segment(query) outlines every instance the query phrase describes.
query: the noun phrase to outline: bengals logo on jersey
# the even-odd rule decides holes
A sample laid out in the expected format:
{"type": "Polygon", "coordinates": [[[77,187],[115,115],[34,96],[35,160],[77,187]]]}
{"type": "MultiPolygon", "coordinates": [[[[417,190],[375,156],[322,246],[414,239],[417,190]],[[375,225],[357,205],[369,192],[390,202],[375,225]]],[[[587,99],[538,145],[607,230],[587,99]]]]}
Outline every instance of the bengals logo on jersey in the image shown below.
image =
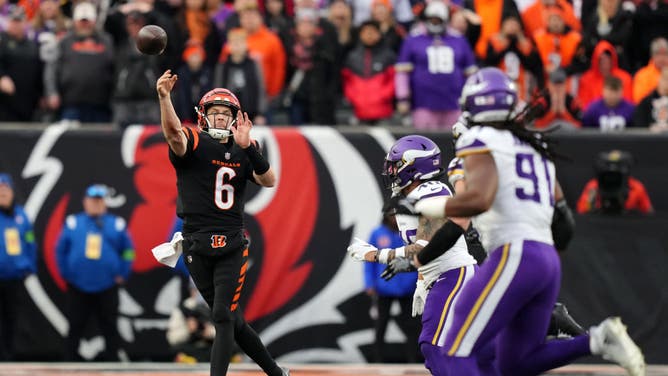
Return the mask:
{"type": "Polygon", "coordinates": [[[226,236],[224,235],[215,235],[215,234],[211,236],[211,247],[214,248],[221,248],[226,246],[226,236]]]}

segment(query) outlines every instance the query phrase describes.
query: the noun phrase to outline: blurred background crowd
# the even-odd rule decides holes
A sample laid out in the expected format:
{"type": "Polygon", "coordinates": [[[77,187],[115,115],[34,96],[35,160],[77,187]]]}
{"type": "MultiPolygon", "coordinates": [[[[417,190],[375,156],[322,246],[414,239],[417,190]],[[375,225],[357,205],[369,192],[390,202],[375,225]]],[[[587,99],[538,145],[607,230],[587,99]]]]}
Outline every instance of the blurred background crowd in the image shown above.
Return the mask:
{"type": "Polygon", "coordinates": [[[160,121],[154,83],[166,68],[178,72],[179,81],[175,96],[176,109],[183,122],[195,122],[194,107],[203,93],[219,85],[233,90],[257,124],[302,125],[402,124],[420,129],[449,129],[459,116],[458,99],[466,76],[483,66],[499,66],[517,82],[523,100],[528,101],[541,94],[544,107],[535,126],[544,128],[558,123],[568,130],[589,127],[608,132],[637,126],[658,131],[668,129],[668,1],[657,0],[307,0],[94,0],[0,0],[0,122],[50,122],[65,119],[87,123],[156,124],[160,121]],[[147,24],[157,24],[166,30],[170,41],[164,54],[156,56],[141,55],[133,42],[140,28],[147,24]]]}

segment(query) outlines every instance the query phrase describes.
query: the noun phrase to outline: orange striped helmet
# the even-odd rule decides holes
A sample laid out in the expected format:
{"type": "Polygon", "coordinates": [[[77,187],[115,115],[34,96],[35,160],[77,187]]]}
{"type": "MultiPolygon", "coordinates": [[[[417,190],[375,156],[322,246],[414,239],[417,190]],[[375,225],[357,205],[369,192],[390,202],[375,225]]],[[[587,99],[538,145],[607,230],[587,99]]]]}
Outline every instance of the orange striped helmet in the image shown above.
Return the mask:
{"type": "Polygon", "coordinates": [[[230,107],[233,111],[233,115],[236,119],[237,112],[241,110],[239,99],[229,90],[224,88],[216,88],[203,95],[197,107],[198,121],[198,125],[204,130],[208,129],[208,124],[205,118],[206,110],[213,105],[222,105],[230,107]]]}

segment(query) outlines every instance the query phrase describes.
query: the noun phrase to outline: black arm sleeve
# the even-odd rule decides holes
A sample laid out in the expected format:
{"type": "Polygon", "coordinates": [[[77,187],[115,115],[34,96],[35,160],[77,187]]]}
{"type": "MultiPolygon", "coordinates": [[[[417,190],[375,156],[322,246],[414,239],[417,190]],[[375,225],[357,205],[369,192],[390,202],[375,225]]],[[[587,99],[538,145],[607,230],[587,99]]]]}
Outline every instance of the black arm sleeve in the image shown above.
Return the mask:
{"type": "Polygon", "coordinates": [[[417,255],[417,258],[421,265],[425,265],[437,258],[451,248],[465,231],[460,226],[451,221],[448,221],[435,232],[428,245],[423,248],[417,255]]]}
{"type": "Polygon", "coordinates": [[[268,162],[257,149],[252,142],[247,148],[243,149],[249,159],[255,173],[261,175],[265,173],[269,170],[270,166],[268,162]]]}
{"type": "Polygon", "coordinates": [[[551,226],[555,248],[558,250],[565,250],[573,236],[575,225],[575,221],[572,212],[568,206],[565,199],[562,199],[556,202],[551,226]]]}

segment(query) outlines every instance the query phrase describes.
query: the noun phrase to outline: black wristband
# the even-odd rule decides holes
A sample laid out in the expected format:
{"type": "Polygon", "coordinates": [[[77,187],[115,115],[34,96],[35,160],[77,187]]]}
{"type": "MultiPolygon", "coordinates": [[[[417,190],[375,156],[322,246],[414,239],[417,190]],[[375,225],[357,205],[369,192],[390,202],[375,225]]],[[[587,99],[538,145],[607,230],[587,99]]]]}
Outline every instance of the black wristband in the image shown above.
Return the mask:
{"type": "Polygon", "coordinates": [[[261,175],[265,173],[269,170],[270,166],[268,161],[264,157],[257,149],[252,142],[249,147],[243,149],[247,156],[250,162],[254,172],[259,175],[261,175]]]}
{"type": "Polygon", "coordinates": [[[458,240],[465,231],[460,226],[449,220],[436,231],[427,245],[417,253],[417,259],[421,265],[425,265],[437,258],[451,248],[458,240]]]}

